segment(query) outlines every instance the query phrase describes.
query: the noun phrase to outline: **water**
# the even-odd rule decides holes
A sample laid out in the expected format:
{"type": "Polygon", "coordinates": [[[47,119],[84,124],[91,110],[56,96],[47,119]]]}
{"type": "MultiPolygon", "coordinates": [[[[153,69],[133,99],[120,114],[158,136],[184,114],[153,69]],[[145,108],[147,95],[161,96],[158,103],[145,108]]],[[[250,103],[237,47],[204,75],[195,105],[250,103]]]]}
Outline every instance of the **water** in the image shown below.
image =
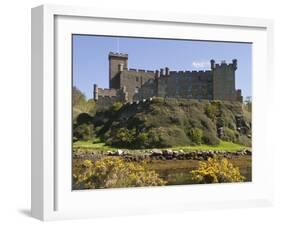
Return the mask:
{"type": "MultiPolygon", "coordinates": [[[[199,160],[155,160],[147,164],[149,169],[155,170],[158,173],[160,177],[167,181],[167,185],[177,185],[190,184],[194,184],[194,181],[192,181],[190,171],[196,169],[198,166],[199,160]]],[[[245,177],[247,182],[252,180],[252,164],[251,156],[241,156],[229,160],[231,163],[239,168],[241,174],[245,177]]]]}

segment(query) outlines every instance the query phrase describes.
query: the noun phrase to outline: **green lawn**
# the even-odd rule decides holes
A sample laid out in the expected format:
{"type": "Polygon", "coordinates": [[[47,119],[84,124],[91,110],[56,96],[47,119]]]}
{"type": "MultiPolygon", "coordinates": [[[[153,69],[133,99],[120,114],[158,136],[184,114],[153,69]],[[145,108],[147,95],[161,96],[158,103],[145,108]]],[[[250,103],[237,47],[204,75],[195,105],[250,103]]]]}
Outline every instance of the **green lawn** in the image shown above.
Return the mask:
{"type": "MultiPolygon", "coordinates": [[[[182,150],[187,152],[190,151],[197,150],[204,151],[202,150],[222,151],[227,151],[231,152],[246,148],[246,147],[242,145],[224,141],[221,141],[219,145],[214,146],[202,144],[203,145],[189,146],[182,146],[170,148],[168,149],[176,150],[182,150]]],[[[98,140],[94,140],[96,141],[78,141],[74,143],[73,144],[73,148],[74,150],[79,149],[86,150],[99,151],[103,152],[104,151],[114,151],[118,149],[110,146],[108,146],[104,143],[103,143],[98,140]]],[[[144,149],[143,151],[150,150],[148,149],[144,149]]],[[[167,149],[168,148],[161,148],[163,149],[167,149]]]]}
{"type": "Polygon", "coordinates": [[[73,149],[80,149],[102,151],[113,151],[118,149],[113,147],[108,146],[104,143],[97,140],[95,141],[78,141],[74,143],[73,144],[73,149]]]}
{"type": "Polygon", "coordinates": [[[236,151],[241,149],[246,148],[245,146],[238,144],[230,142],[222,141],[220,141],[220,144],[215,146],[207,145],[203,144],[194,146],[186,146],[171,148],[173,150],[181,150],[185,151],[200,150],[204,150],[221,151],[229,151],[231,152],[236,151]]]}

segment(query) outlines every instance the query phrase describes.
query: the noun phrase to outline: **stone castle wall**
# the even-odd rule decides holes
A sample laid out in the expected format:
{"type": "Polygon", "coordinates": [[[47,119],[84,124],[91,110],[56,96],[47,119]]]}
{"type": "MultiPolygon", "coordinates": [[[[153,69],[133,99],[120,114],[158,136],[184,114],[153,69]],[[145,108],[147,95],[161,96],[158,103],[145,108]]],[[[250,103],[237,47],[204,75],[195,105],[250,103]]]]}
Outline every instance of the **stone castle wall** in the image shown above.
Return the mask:
{"type": "Polygon", "coordinates": [[[215,64],[215,60],[211,60],[211,70],[201,71],[171,71],[167,68],[154,71],[150,70],[134,69],[128,69],[128,54],[110,53],[109,56],[109,79],[110,89],[101,89],[94,85],[94,97],[102,106],[111,105],[116,101],[127,102],[132,102],[150,98],[155,96],[173,98],[201,99],[212,100],[244,101],[240,90],[235,90],[235,71],[237,68],[237,60],[233,60],[231,64],[227,64],[223,62],[220,64],[215,64]]]}
{"type": "Polygon", "coordinates": [[[126,91],[128,92],[128,100],[130,101],[134,101],[140,99],[145,99],[151,96],[153,96],[154,92],[154,86],[148,86],[149,83],[154,83],[155,73],[154,71],[139,70],[133,69],[126,69],[120,73],[120,81],[121,87],[126,87],[126,91]]]}
{"type": "Polygon", "coordinates": [[[199,99],[212,99],[212,75],[211,71],[181,71],[177,72],[172,70],[169,75],[161,76],[157,79],[157,92],[158,96],[165,97],[176,97],[180,98],[199,99]]]}

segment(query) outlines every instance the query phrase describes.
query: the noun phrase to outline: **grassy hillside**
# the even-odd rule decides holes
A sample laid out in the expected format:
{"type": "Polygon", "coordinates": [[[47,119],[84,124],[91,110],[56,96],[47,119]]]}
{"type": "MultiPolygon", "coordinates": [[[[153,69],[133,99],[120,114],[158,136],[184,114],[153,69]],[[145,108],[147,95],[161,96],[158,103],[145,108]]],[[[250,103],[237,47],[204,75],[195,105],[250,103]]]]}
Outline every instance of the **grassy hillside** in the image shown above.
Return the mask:
{"type": "Polygon", "coordinates": [[[215,101],[203,101],[180,99],[174,99],[152,98],[154,100],[138,103],[114,106],[107,111],[99,112],[93,117],[84,113],[80,114],[74,127],[74,140],[90,140],[95,137],[100,139],[109,146],[124,148],[157,148],[196,145],[219,145],[220,140],[241,144],[247,146],[251,146],[251,113],[246,111],[239,102],[215,101]]]}

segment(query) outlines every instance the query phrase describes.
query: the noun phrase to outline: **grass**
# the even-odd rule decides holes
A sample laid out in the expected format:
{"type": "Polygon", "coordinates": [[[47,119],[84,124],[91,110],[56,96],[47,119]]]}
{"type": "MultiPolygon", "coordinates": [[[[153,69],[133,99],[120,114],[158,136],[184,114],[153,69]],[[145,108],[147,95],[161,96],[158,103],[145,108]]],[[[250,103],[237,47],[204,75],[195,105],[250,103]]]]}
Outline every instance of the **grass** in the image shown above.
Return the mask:
{"type": "Polygon", "coordinates": [[[114,151],[118,149],[110,146],[108,146],[104,143],[99,141],[100,140],[95,140],[93,141],[78,141],[74,143],[73,144],[73,149],[91,150],[102,151],[100,152],[109,151],[114,151]]]}
{"type": "MultiPolygon", "coordinates": [[[[170,148],[168,149],[175,150],[182,150],[186,152],[191,151],[197,150],[200,151],[206,150],[213,151],[225,151],[234,152],[241,149],[246,148],[246,147],[242,145],[224,141],[221,141],[219,145],[212,146],[203,144],[199,145],[191,146],[181,146],[170,148]]],[[[115,151],[119,148],[108,146],[104,143],[97,139],[98,140],[90,141],[78,141],[74,143],[73,144],[73,149],[76,150],[78,149],[83,150],[88,150],[104,152],[105,151],[115,151]]],[[[138,150],[141,151],[146,151],[150,149],[144,149],[142,150],[138,150]]],[[[161,148],[162,150],[168,148],[161,148]]],[[[134,151],[136,150],[131,150],[134,151]]]]}
{"type": "Polygon", "coordinates": [[[205,150],[218,151],[227,151],[232,152],[246,148],[245,146],[238,144],[230,142],[222,141],[221,140],[219,145],[208,145],[204,144],[192,146],[186,146],[171,148],[173,150],[177,150],[190,151],[197,150],[201,151],[205,150]]]}

